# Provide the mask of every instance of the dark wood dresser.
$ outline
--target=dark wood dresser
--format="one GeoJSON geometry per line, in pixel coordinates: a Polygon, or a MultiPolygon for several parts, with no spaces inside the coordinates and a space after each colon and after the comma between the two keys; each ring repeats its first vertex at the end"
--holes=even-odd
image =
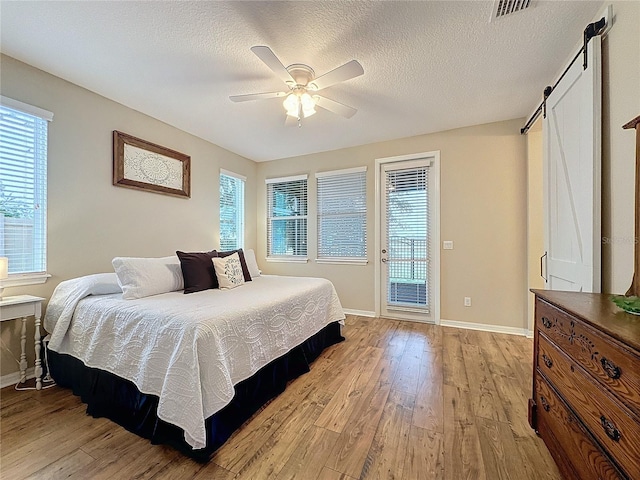
{"type": "Polygon", "coordinates": [[[599,294],[532,290],[536,297],[535,309],[533,398],[529,400],[529,423],[541,436],[563,475],[569,479],[629,479],[640,480],[640,317],[619,310],[609,299],[609,295],[599,294]]]}

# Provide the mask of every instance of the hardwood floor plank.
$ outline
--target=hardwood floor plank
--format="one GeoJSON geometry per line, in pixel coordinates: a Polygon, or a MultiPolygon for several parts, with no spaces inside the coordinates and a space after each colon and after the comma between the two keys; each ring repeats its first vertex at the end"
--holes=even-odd
{"type": "Polygon", "coordinates": [[[444,377],[443,356],[441,350],[424,350],[420,365],[419,382],[416,394],[415,406],[413,412],[412,424],[425,429],[443,433],[444,429],[444,403],[443,393],[444,377]]]}
{"type": "Polygon", "coordinates": [[[444,479],[449,480],[487,480],[483,462],[479,437],[471,404],[470,392],[466,391],[459,387],[444,385],[445,409],[444,413],[445,421],[444,441],[445,457],[445,472],[444,479]]]}
{"type": "Polygon", "coordinates": [[[308,432],[328,402],[328,397],[314,392],[290,415],[280,429],[276,430],[267,441],[258,450],[246,452],[245,457],[246,461],[238,471],[237,480],[244,479],[250,480],[264,478],[275,478],[298,446],[308,438],[308,432]]]}
{"type": "Polygon", "coordinates": [[[196,478],[199,472],[206,470],[206,476],[199,478],[216,479],[232,479],[234,475],[212,462],[206,465],[180,455],[173,459],[169,465],[155,473],[150,479],[153,480],[175,480],[192,479],[196,478]]]}
{"type": "Polygon", "coordinates": [[[462,344],[459,337],[459,329],[448,327],[442,327],[443,333],[443,382],[448,385],[463,388],[468,391],[469,387],[462,349],[462,344]]]}
{"type": "Polygon", "coordinates": [[[519,480],[522,476],[522,468],[518,460],[519,456],[518,451],[509,426],[503,423],[480,417],[477,420],[482,456],[486,474],[489,479],[504,480],[519,480]]]}
{"type": "Polygon", "coordinates": [[[110,461],[111,460],[116,461],[131,447],[139,443],[139,437],[120,426],[114,425],[114,427],[97,436],[80,446],[80,449],[95,459],[110,461]]]}
{"type": "Polygon", "coordinates": [[[326,429],[312,426],[305,441],[300,444],[293,453],[277,477],[278,480],[293,480],[302,478],[313,480],[319,477],[326,461],[339,435],[338,433],[326,429]]]}
{"type": "Polygon", "coordinates": [[[489,370],[479,347],[475,345],[463,344],[462,348],[465,366],[471,394],[473,410],[476,416],[507,422],[508,420],[503,407],[499,400],[495,385],[489,370]]]}
{"type": "Polygon", "coordinates": [[[320,416],[316,421],[315,425],[339,433],[342,431],[353,411],[357,406],[368,383],[375,369],[383,354],[383,349],[372,347],[367,347],[362,357],[357,363],[352,366],[352,370],[340,387],[333,396],[328,404],[320,416]]]}
{"type": "Polygon", "coordinates": [[[394,336],[401,322],[400,321],[382,318],[376,318],[372,323],[368,338],[370,347],[371,346],[382,348],[386,348],[390,341],[394,336]]]}
{"type": "Polygon", "coordinates": [[[531,394],[532,340],[522,337],[379,318],[348,316],[344,330],[346,341],[328,348],[311,366],[311,371],[290,383],[285,391],[253,416],[205,464],[197,463],[168,447],[153,445],[107,420],[87,417],[85,405],[69,391],[58,386],[47,390],[17,392],[10,387],[0,390],[0,476],[4,479],[108,479],[149,478],[155,480],[192,479],[201,480],[289,479],[312,480],[350,480],[370,478],[477,480],[511,478],[526,480],[560,480],[560,475],[546,447],[527,423],[527,401],[531,394]]]}
{"type": "Polygon", "coordinates": [[[518,450],[523,473],[522,478],[533,480],[562,480],[562,476],[559,471],[552,457],[541,438],[534,436],[530,436],[525,438],[515,438],[515,442],[518,450]]]}
{"type": "Polygon", "coordinates": [[[338,472],[327,467],[324,467],[320,475],[317,480],[357,480],[347,475],[343,473],[338,472]]]}
{"type": "Polygon", "coordinates": [[[70,454],[77,450],[79,445],[83,444],[113,428],[112,424],[104,419],[94,419],[87,416],[88,422],[76,422],[58,430],[54,430],[43,436],[30,436],[30,441],[22,446],[5,454],[4,447],[2,453],[2,472],[4,478],[25,478],[32,475],[36,472],[70,454]]]}
{"type": "Polygon", "coordinates": [[[237,472],[247,460],[247,452],[252,452],[258,449],[279,429],[301,408],[313,402],[308,396],[316,389],[312,377],[300,377],[290,384],[288,388],[265,408],[247,422],[246,426],[250,424],[251,428],[240,428],[214,455],[213,459],[217,464],[230,471],[237,472]]]}
{"type": "Polygon", "coordinates": [[[129,446],[117,457],[110,456],[94,460],[81,471],[69,476],[67,480],[111,480],[115,478],[130,479],[149,479],[160,472],[164,471],[166,467],[179,457],[180,453],[169,447],[153,445],[148,442],[138,442],[129,446]]]}
{"type": "Polygon", "coordinates": [[[407,393],[391,390],[373,441],[359,479],[402,479],[411,425],[411,419],[415,396],[407,393]]]}
{"type": "Polygon", "coordinates": [[[520,388],[518,380],[510,377],[504,377],[500,375],[493,375],[493,381],[514,437],[519,438],[529,437],[531,433],[531,428],[528,422],[528,399],[531,392],[526,392],[520,388]]]}
{"type": "Polygon", "coordinates": [[[70,477],[78,472],[85,471],[88,465],[95,461],[93,457],[85,453],[81,450],[76,450],[68,455],[61,457],[58,461],[53,462],[34,473],[30,478],[37,479],[61,479],[70,477]]]}
{"type": "Polygon", "coordinates": [[[404,468],[404,478],[408,480],[440,480],[444,478],[444,434],[439,432],[426,430],[412,425],[410,429],[404,468]]]}
{"type": "Polygon", "coordinates": [[[392,389],[415,395],[418,388],[421,370],[423,353],[425,349],[425,340],[420,324],[415,323],[410,326],[410,336],[407,340],[404,351],[397,369],[392,389]]]}
{"type": "Polygon", "coordinates": [[[377,427],[381,417],[391,389],[392,376],[389,372],[393,369],[394,359],[382,358],[377,367],[377,379],[371,383],[357,409],[352,412],[352,416],[340,435],[326,463],[327,467],[355,478],[359,478],[375,435],[377,427]]]}
{"type": "MultiPolygon", "coordinates": [[[[195,475],[191,480],[232,480],[236,478],[235,474],[217,465],[210,462],[195,475]]],[[[176,477],[176,480],[183,480],[190,477],[176,477]]]]}

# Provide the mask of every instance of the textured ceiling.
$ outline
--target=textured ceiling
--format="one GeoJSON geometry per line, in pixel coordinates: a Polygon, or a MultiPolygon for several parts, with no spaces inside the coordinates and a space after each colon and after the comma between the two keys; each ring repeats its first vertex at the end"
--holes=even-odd
{"type": "Polygon", "coordinates": [[[1,52],[142,112],[255,161],[263,161],[527,116],[541,99],[541,92],[575,51],[585,27],[603,7],[602,1],[535,1],[533,7],[490,23],[493,1],[366,2],[342,1],[286,2],[226,2],[212,1],[162,2],[61,2],[0,2],[1,52]],[[355,58],[364,66],[365,75],[323,90],[323,95],[359,109],[354,118],[346,119],[321,109],[299,128],[286,126],[282,98],[233,104],[228,95],[281,91],[284,84],[249,50],[254,45],[268,45],[285,65],[305,62],[321,75],[355,58]]]}

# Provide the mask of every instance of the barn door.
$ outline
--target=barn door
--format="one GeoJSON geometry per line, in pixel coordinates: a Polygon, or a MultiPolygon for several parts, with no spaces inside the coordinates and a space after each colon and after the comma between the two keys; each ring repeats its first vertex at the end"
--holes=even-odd
{"type": "Polygon", "coordinates": [[[544,154],[545,238],[546,260],[546,288],[552,290],[599,292],[601,283],[601,94],[600,37],[595,36],[588,43],[587,69],[585,70],[581,61],[576,61],[546,100],[546,117],[543,123],[544,154]]]}

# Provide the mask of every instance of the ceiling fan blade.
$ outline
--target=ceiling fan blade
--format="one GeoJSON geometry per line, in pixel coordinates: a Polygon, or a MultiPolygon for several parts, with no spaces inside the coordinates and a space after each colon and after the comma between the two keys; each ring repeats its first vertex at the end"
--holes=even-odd
{"type": "Polygon", "coordinates": [[[357,77],[364,74],[363,67],[355,60],[353,60],[315,79],[310,83],[309,88],[311,90],[320,90],[341,82],[357,77]]]}
{"type": "Polygon", "coordinates": [[[277,76],[287,84],[295,85],[295,81],[282,63],[268,46],[252,46],[251,51],[263,61],[277,76]]]}
{"type": "Polygon", "coordinates": [[[317,95],[313,97],[317,99],[316,106],[320,107],[337,114],[342,116],[346,118],[351,118],[357,111],[357,109],[343,104],[334,100],[324,97],[317,95]]]}
{"type": "Polygon", "coordinates": [[[229,97],[231,101],[236,102],[241,102],[257,100],[268,99],[273,98],[282,97],[286,96],[289,92],[270,92],[266,93],[249,94],[241,95],[235,95],[229,97]]]}

